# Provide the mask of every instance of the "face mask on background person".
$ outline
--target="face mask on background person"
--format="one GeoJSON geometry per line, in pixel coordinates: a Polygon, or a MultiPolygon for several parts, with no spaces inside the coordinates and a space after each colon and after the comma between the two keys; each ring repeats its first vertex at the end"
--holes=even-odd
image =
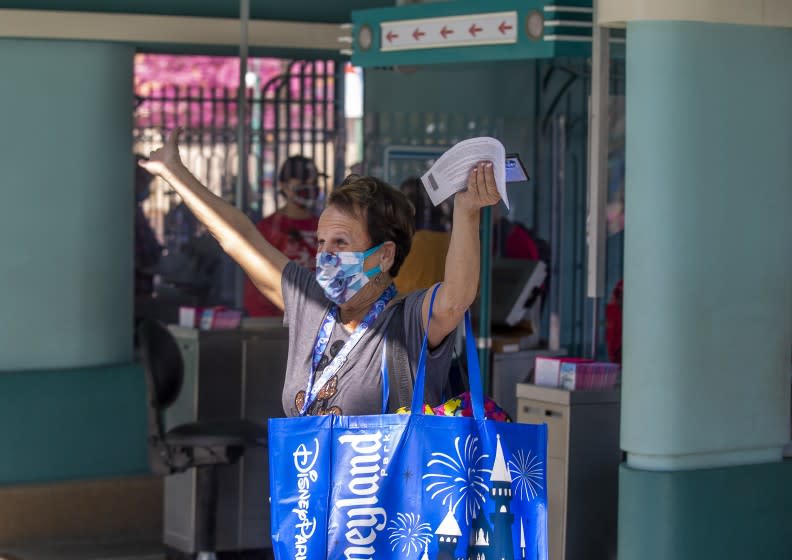
{"type": "Polygon", "coordinates": [[[380,244],[364,252],[338,252],[334,253],[326,252],[318,253],[316,259],[316,280],[324,291],[327,298],[335,304],[340,305],[348,301],[368,283],[370,278],[380,273],[381,269],[379,265],[365,272],[363,268],[366,258],[381,248],[384,244],[380,244]]]}
{"type": "Polygon", "coordinates": [[[290,199],[297,206],[305,210],[310,210],[314,208],[319,194],[319,188],[317,185],[307,184],[299,185],[280,189],[281,194],[288,199],[290,199]],[[290,192],[292,196],[288,196],[290,192]]]}

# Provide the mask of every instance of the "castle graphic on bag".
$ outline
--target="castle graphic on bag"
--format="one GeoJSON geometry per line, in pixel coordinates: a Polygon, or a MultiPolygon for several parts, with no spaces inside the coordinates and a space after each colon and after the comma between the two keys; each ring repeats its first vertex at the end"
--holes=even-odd
{"type": "MultiPolygon", "coordinates": [[[[515,560],[512,527],[514,516],[510,509],[512,498],[512,478],[504,457],[499,436],[498,439],[495,459],[491,472],[489,492],[494,511],[490,513],[488,522],[483,511],[479,516],[474,510],[465,557],[456,556],[462,532],[453,512],[450,508],[448,513],[435,531],[435,536],[438,552],[434,559],[430,559],[427,545],[421,560],[515,560]]],[[[525,544],[524,527],[521,519],[520,523],[521,547],[521,558],[525,558],[525,544]]]]}

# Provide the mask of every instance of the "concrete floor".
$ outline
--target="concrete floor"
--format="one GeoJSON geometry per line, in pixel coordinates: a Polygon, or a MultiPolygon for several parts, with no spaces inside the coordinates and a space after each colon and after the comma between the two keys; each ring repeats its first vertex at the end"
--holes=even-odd
{"type": "Polygon", "coordinates": [[[6,546],[0,546],[0,560],[163,560],[167,558],[165,550],[160,542],[130,541],[107,540],[51,542],[34,543],[6,546]]]}
{"type": "MultiPolygon", "coordinates": [[[[187,560],[189,555],[166,549],[159,541],[142,540],[95,539],[91,541],[71,541],[32,543],[6,546],[0,545],[0,560],[187,560]]],[[[249,551],[247,552],[227,552],[218,554],[218,560],[269,560],[273,558],[270,551],[249,551]]]]}

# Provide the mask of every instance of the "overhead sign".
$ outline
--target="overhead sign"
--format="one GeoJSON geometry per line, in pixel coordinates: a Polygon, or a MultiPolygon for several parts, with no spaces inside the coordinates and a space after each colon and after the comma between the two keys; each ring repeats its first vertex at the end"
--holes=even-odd
{"type": "Polygon", "coordinates": [[[405,50],[517,43],[517,11],[508,11],[422,19],[380,22],[380,51],[394,51],[405,50]]]}
{"type": "Polygon", "coordinates": [[[373,68],[503,60],[547,59],[559,57],[590,57],[593,20],[592,0],[483,0],[479,1],[400,3],[396,6],[352,11],[352,33],[342,41],[352,45],[351,59],[353,64],[365,68],[373,68]]]}

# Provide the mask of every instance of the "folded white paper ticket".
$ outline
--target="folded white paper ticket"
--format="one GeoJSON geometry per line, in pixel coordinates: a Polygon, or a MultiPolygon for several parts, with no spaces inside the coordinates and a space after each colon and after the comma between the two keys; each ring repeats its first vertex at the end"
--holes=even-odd
{"type": "Polygon", "coordinates": [[[457,192],[465,189],[470,172],[475,165],[482,161],[489,161],[493,162],[493,168],[497,190],[508,209],[509,205],[506,189],[505,158],[505,148],[499,140],[489,137],[478,137],[459,142],[444,153],[421,178],[423,184],[432,202],[436,206],[457,192]]]}

